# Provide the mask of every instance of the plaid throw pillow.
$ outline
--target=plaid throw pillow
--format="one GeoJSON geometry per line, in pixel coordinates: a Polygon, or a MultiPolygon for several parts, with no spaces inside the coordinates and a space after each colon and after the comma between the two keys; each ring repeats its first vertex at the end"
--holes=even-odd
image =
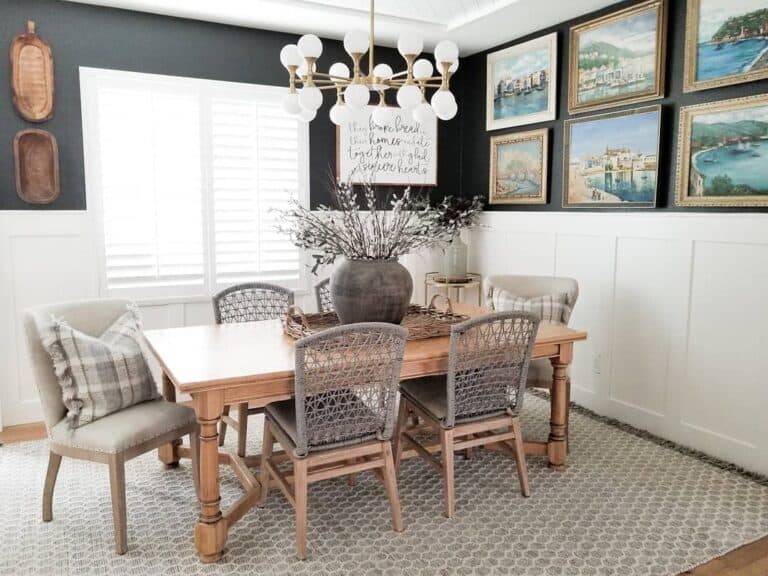
{"type": "Polygon", "coordinates": [[[529,298],[517,296],[505,290],[498,290],[494,289],[491,294],[493,309],[497,311],[524,311],[536,313],[540,316],[542,321],[548,321],[566,324],[571,311],[567,303],[567,294],[550,294],[529,298]]]}
{"type": "Polygon", "coordinates": [[[140,402],[156,399],[158,394],[154,381],[142,351],[143,336],[141,332],[138,311],[133,305],[98,337],[91,336],[74,329],[67,323],[53,318],[49,334],[43,339],[43,345],[52,358],[55,372],[61,385],[63,402],[68,411],[67,418],[70,428],[76,428],[140,402]]]}

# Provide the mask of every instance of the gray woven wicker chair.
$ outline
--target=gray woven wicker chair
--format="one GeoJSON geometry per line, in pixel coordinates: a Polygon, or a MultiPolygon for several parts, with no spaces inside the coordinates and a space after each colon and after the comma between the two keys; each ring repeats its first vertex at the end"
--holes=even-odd
{"type": "MultiPolygon", "coordinates": [[[[284,287],[267,283],[255,282],[235,285],[225,289],[213,296],[213,305],[216,322],[218,324],[249,322],[284,318],[290,305],[294,305],[294,295],[292,291],[284,287]]],[[[220,447],[224,443],[228,425],[238,432],[238,455],[244,457],[247,438],[247,420],[249,415],[261,413],[263,409],[259,408],[249,409],[247,402],[237,405],[239,418],[235,420],[230,417],[230,406],[225,407],[220,427],[219,440],[220,447]]]]}
{"type": "Polygon", "coordinates": [[[322,313],[326,312],[330,312],[334,310],[333,304],[331,300],[330,283],[330,278],[327,278],[315,285],[315,293],[317,305],[317,310],[322,313]]]}
{"type": "Polygon", "coordinates": [[[296,510],[296,553],[299,560],[306,557],[307,487],[312,482],[373,469],[382,480],[390,503],[393,528],[398,532],[403,530],[391,441],[394,424],[395,401],[406,339],[407,330],[399,326],[382,323],[361,323],[335,327],[296,342],[295,399],[272,403],[266,406],[261,467],[261,506],[265,503],[270,487],[277,485],[296,510]],[[278,458],[273,455],[273,443],[276,438],[293,464],[293,489],[284,472],[278,468],[278,458]]]}
{"type": "Polygon", "coordinates": [[[394,444],[395,460],[398,469],[404,442],[415,449],[417,454],[435,466],[443,474],[445,515],[450,518],[454,513],[454,452],[495,443],[514,456],[523,495],[529,497],[530,491],[519,417],[523,402],[527,372],[539,322],[538,315],[526,312],[499,312],[471,319],[452,326],[448,376],[436,376],[405,381],[400,384],[401,398],[394,444]],[[427,427],[440,436],[441,459],[437,458],[411,434],[415,432],[407,427],[410,413],[417,415],[427,427]]]}

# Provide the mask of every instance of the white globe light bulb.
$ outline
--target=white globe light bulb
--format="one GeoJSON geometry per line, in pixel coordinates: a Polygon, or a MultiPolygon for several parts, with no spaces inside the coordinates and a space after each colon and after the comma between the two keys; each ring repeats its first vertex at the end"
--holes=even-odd
{"type": "Polygon", "coordinates": [[[302,107],[299,101],[299,97],[298,93],[289,93],[284,96],[282,103],[283,108],[286,112],[290,114],[295,115],[301,113],[302,107]]]}
{"type": "Polygon", "coordinates": [[[373,70],[373,74],[374,76],[385,80],[391,78],[393,74],[393,69],[387,64],[382,63],[375,66],[373,70]]]}
{"type": "Polygon", "coordinates": [[[423,125],[427,125],[427,126],[436,121],[435,113],[429,103],[425,102],[421,102],[417,107],[413,109],[412,114],[413,119],[423,125]]]}
{"type": "Polygon", "coordinates": [[[358,108],[359,109],[367,105],[370,99],[370,93],[367,87],[361,84],[351,84],[344,90],[344,99],[346,103],[354,108],[358,108]]]}
{"type": "Polygon", "coordinates": [[[318,58],[322,55],[323,48],[321,40],[315,34],[307,34],[300,38],[297,45],[299,52],[306,58],[318,58]]]}
{"type": "Polygon", "coordinates": [[[434,55],[439,69],[441,63],[446,62],[452,64],[458,59],[458,53],[459,55],[458,47],[454,42],[447,40],[442,40],[435,48],[434,55]]]}
{"type": "Polygon", "coordinates": [[[387,106],[376,106],[372,114],[372,118],[374,123],[380,126],[384,126],[392,122],[394,115],[393,109],[387,106]]]}
{"type": "Polygon", "coordinates": [[[344,63],[338,62],[332,65],[329,69],[329,75],[344,78],[349,78],[350,74],[349,69],[344,63]]]}
{"type": "Polygon", "coordinates": [[[286,69],[290,66],[297,66],[301,65],[303,59],[296,45],[294,44],[288,44],[281,49],[280,56],[280,60],[282,64],[286,69]]]}
{"type": "Polygon", "coordinates": [[[420,89],[417,85],[411,84],[407,84],[400,87],[397,92],[397,101],[399,106],[404,109],[411,109],[417,106],[422,101],[422,94],[420,89]]]}
{"type": "Polygon", "coordinates": [[[423,51],[423,42],[421,38],[414,34],[408,33],[403,33],[398,39],[397,45],[399,53],[404,57],[408,55],[418,56],[423,51]]]}
{"type": "Polygon", "coordinates": [[[335,125],[342,126],[348,123],[351,118],[351,111],[349,106],[342,104],[336,104],[329,110],[329,115],[330,119],[335,125]]]}
{"type": "Polygon", "coordinates": [[[454,96],[449,90],[438,90],[433,96],[431,100],[431,104],[436,116],[442,120],[450,120],[456,115],[458,107],[454,96]]]}
{"type": "Polygon", "coordinates": [[[322,93],[319,88],[312,86],[302,88],[299,92],[299,104],[305,109],[315,111],[322,105],[323,99],[322,93]]]}
{"type": "Polygon", "coordinates": [[[298,116],[300,119],[306,122],[311,122],[316,116],[316,112],[317,111],[313,110],[302,109],[298,116]]]}
{"type": "Polygon", "coordinates": [[[434,69],[432,64],[429,60],[425,59],[418,59],[413,65],[413,74],[416,79],[426,79],[431,77],[433,73],[434,69]]]}
{"type": "Polygon", "coordinates": [[[367,33],[362,31],[349,31],[344,38],[344,48],[349,55],[358,54],[363,54],[367,52],[369,47],[369,37],[367,33]]]}

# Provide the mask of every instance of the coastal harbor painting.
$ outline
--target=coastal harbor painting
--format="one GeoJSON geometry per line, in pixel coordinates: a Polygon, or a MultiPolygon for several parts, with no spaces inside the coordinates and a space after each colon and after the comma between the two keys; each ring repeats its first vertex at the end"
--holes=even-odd
{"type": "Polygon", "coordinates": [[[686,32],[684,87],[685,92],[719,87],[768,78],[768,0],[688,0],[686,32]]]}
{"type": "Polygon", "coordinates": [[[681,109],[679,150],[677,171],[678,177],[676,204],[684,206],[768,206],[768,94],[685,107],[681,109]]]}
{"type": "Polygon", "coordinates": [[[486,130],[493,130],[552,120],[556,119],[556,85],[557,34],[553,33],[542,37],[492,53],[487,55],[486,108],[486,130]]]}
{"type": "Polygon", "coordinates": [[[491,137],[489,193],[489,204],[546,204],[547,198],[548,128],[533,131],[500,135],[491,137]]]}
{"type": "Polygon", "coordinates": [[[563,208],[652,208],[656,205],[661,107],[657,105],[565,121],[563,208]]]}
{"type": "Polygon", "coordinates": [[[570,31],[570,53],[568,107],[570,114],[664,97],[664,69],[666,26],[666,4],[664,0],[651,0],[574,27],[570,31]]]}

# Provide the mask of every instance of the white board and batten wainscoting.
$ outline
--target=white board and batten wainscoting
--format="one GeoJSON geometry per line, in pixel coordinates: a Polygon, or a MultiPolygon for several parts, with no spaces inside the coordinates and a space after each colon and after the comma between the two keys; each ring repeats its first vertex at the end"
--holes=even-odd
{"type": "MultiPolygon", "coordinates": [[[[589,339],[577,346],[572,370],[573,400],[598,412],[761,473],[768,473],[768,387],[764,376],[768,373],[768,304],[768,227],[763,214],[595,213],[548,213],[496,212],[483,215],[483,227],[470,234],[470,267],[486,276],[493,273],[563,275],[578,278],[582,292],[570,323],[589,332],[589,339]]],[[[8,212],[0,214],[0,424],[5,426],[41,420],[40,406],[27,361],[20,314],[28,306],[62,300],[98,297],[101,292],[94,220],[89,212],[8,212]]],[[[214,322],[209,299],[141,302],[146,328],[201,324],[214,322]]],[[[415,301],[423,301],[423,273],[436,268],[440,255],[408,257],[404,260],[414,275],[415,301]]],[[[312,292],[305,292],[298,301],[309,310],[314,309],[312,292]]]]}

